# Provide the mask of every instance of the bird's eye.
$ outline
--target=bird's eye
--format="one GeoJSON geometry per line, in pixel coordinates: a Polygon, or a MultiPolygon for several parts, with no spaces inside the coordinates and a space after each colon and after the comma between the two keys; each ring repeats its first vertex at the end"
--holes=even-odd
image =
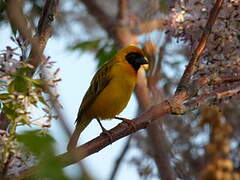
{"type": "Polygon", "coordinates": [[[146,64],[147,64],[147,62],[142,53],[132,52],[130,53],[128,53],[125,57],[129,64],[133,67],[136,72],[137,72],[141,65],[146,64]]]}

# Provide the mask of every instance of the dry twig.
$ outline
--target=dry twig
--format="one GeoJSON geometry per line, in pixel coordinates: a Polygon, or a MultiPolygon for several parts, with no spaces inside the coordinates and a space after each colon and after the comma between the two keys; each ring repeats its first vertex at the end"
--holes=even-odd
{"type": "Polygon", "coordinates": [[[186,91],[191,77],[195,71],[199,61],[199,59],[203,52],[205,48],[209,37],[213,26],[216,21],[218,14],[221,8],[224,1],[225,0],[217,0],[214,6],[211,10],[210,15],[208,19],[207,23],[205,27],[201,38],[196,49],[195,50],[188,64],[180,81],[177,88],[176,93],[180,93],[182,91],[186,91]]]}

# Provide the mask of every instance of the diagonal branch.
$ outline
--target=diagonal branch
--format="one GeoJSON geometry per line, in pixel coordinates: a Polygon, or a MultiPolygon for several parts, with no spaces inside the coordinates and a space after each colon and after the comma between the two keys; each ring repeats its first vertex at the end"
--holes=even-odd
{"type": "Polygon", "coordinates": [[[42,62],[41,57],[48,40],[51,36],[53,31],[52,24],[55,18],[57,11],[57,7],[59,3],[59,0],[46,0],[45,5],[44,5],[42,14],[38,23],[37,30],[35,37],[33,38],[34,40],[34,44],[32,44],[33,47],[32,47],[29,58],[29,63],[33,65],[36,68],[42,62]],[[35,45],[35,40],[37,44],[37,47],[34,47],[35,45]]]}
{"type": "MultiPolygon", "coordinates": [[[[67,166],[80,160],[90,155],[99,151],[110,144],[116,141],[137,131],[141,129],[142,129],[146,128],[149,124],[168,113],[170,113],[171,109],[170,105],[168,101],[165,101],[160,104],[154,106],[140,116],[132,120],[135,122],[135,126],[134,130],[131,126],[127,126],[124,122],[109,130],[110,135],[111,134],[112,139],[110,142],[108,136],[101,136],[101,135],[94,139],[80,146],[74,150],[74,155],[78,154],[78,159],[72,159],[72,153],[70,152],[65,153],[57,157],[61,160],[61,164],[64,166],[67,166]]],[[[176,101],[182,101],[187,97],[183,96],[175,96],[171,101],[175,102],[176,101]]]]}
{"type": "MultiPolygon", "coordinates": [[[[135,123],[135,129],[134,129],[130,126],[127,125],[123,122],[118,125],[107,132],[112,135],[111,136],[111,141],[109,141],[109,137],[107,136],[101,135],[86,143],[76,148],[71,152],[67,152],[63,154],[56,156],[56,158],[60,163],[62,167],[65,167],[75,163],[86,157],[99,151],[118,140],[131,134],[141,129],[143,129],[147,127],[150,123],[165,115],[166,114],[170,113],[171,108],[168,100],[154,106],[140,116],[134,119],[135,123]]],[[[37,166],[34,166],[20,172],[19,173],[20,177],[23,179],[35,173],[33,171],[38,169],[37,166]]],[[[175,96],[171,101],[175,102],[176,101],[183,101],[186,97],[187,96],[175,96]]],[[[12,179],[16,176],[14,175],[10,175],[9,174],[8,179],[12,179]]]]}
{"type": "Polygon", "coordinates": [[[177,88],[176,93],[180,93],[181,91],[185,91],[189,83],[191,77],[195,71],[199,61],[199,59],[203,52],[206,46],[207,41],[211,32],[213,26],[216,21],[218,14],[222,6],[224,0],[217,0],[214,6],[211,10],[210,15],[208,19],[207,23],[205,27],[201,38],[197,47],[194,52],[192,57],[189,62],[179,83],[177,88]]]}
{"type": "MultiPolygon", "coordinates": [[[[167,114],[172,113],[172,104],[182,104],[188,97],[189,99],[188,93],[179,93],[171,98],[162,102],[162,103],[153,106],[147,111],[138,117],[133,119],[135,123],[135,130],[130,126],[128,126],[123,122],[115,127],[108,131],[111,136],[111,142],[108,136],[101,135],[86,143],[78,147],[71,152],[67,152],[63,154],[59,155],[55,157],[60,163],[62,167],[65,167],[75,163],[87,157],[88,156],[98,152],[107,146],[122,138],[127,136],[141,129],[147,128],[151,124],[157,121],[162,117],[167,114]]],[[[204,97],[201,96],[200,98],[220,97],[221,99],[225,95],[234,95],[240,92],[239,88],[234,90],[220,91],[208,94],[204,97]]],[[[34,166],[20,172],[19,173],[21,178],[25,178],[29,176],[34,174],[34,170],[37,170],[37,166],[34,166]]],[[[190,106],[199,103],[199,99],[198,99],[185,103],[186,106],[190,106]]],[[[6,179],[12,179],[16,178],[16,175],[8,175],[6,179]]]]}

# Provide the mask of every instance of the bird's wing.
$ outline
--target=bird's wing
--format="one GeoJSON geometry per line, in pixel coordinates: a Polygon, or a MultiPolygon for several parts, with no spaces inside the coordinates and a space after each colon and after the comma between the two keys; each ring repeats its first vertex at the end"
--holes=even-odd
{"type": "Polygon", "coordinates": [[[89,108],[89,107],[94,101],[98,95],[102,92],[104,88],[108,85],[112,78],[110,72],[113,64],[112,61],[109,61],[109,62],[102,66],[97,72],[93,78],[91,82],[90,86],[87,91],[83,99],[79,110],[77,119],[76,120],[78,123],[81,119],[81,117],[85,110],[89,108]]]}

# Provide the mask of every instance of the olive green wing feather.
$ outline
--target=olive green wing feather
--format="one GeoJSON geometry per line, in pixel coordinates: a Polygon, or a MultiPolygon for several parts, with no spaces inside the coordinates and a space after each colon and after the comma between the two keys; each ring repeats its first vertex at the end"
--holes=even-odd
{"type": "Polygon", "coordinates": [[[114,62],[110,61],[109,62],[103,65],[97,72],[93,78],[91,82],[90,86],[87,91],[82,101],[78,114],[76,121],[79,122],[81,121],[81,117],[85,110],[89,108],[89,107],[95,100],[98,95],[102,92],[104,88],[108,85],[112,78],[110,73],[113,63],[114,62]]]}

